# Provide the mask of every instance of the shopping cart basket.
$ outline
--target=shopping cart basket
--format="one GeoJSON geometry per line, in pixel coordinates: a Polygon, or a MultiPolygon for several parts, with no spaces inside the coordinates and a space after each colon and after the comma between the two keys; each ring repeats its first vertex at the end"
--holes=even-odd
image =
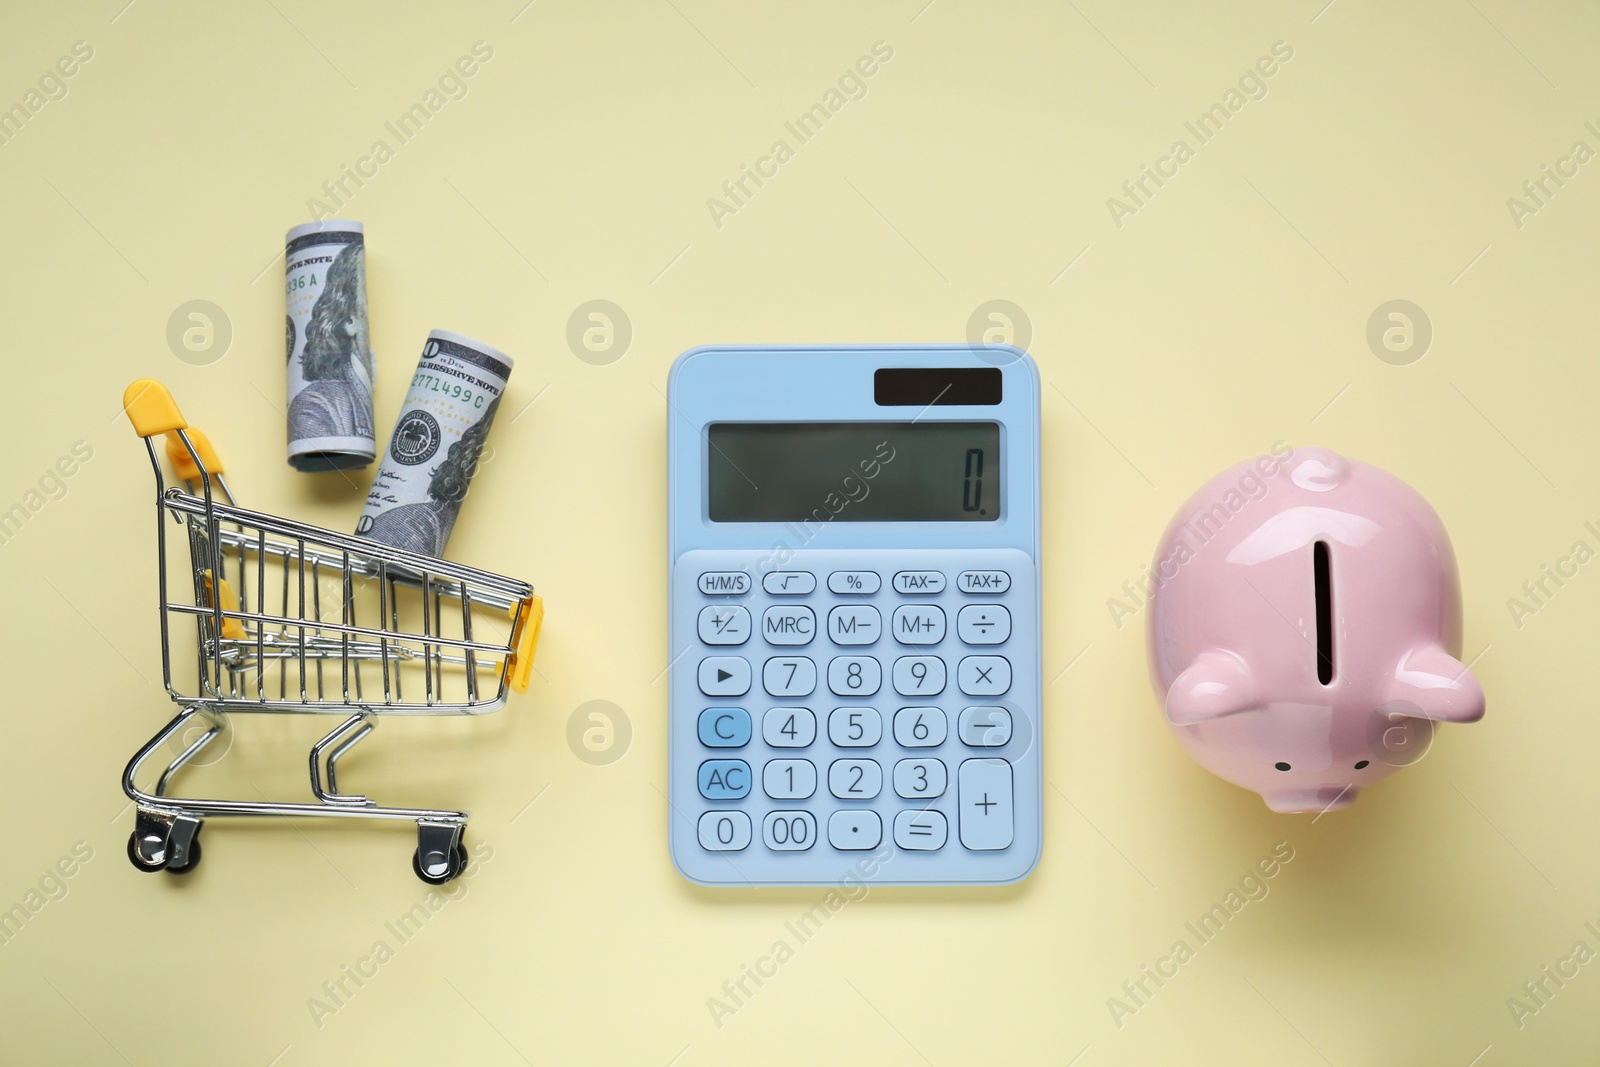
{"type": "Polygon", "coordinates": [[[164,684],[180,711],[132,759],[124,774],[124,789],[137,806],[136,827],[128,843],[128,857],[140,871],[188,872],[199,862],[202,820],[214,816],[324,816],[416,821],[418,838],[413,867],[425,882],[443,884],[462,872],[467,857],[462,842],[466,811],[379,806],[364,796],[339,792],[336,763],[386,715],[450,715],[490,713],[504,704],[508,687],[526,691],[542,616],[542,601],[525,582],[240,507],[226,485],[221,462],[203,433],[189,429],[165,386],[145,378],[126,389],[123,406],[150,455],[156,478],[159,612],[164,684]],[[334,714],[344,718],[310,749],[311,802],[178,798],[167,794],[175,774],[222,735],[234,712],[334,714]],[[150,792],[135,784],[142,765],[160,750],[176,751],[150,792]],[[153,438],[165,436],[168,457],[185,488],[166,486],[153,438]]]}

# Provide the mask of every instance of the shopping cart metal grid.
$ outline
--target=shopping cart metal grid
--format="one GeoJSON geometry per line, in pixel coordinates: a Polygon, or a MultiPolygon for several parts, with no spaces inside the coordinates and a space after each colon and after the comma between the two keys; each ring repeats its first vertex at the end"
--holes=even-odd
{"type": "Polygon", "coordinates": [[[526,691],[542,619],[542,602],[526,582],[240,507],[227,486],[220,457],[202,432],[188,427],[165,386],[144,378],[127,387],[123,407],[147,448],[156,478],[158,604],[164,685],[180,711],[129,761],[123,787],[138,808],[128,856],[138,870],[186,873],[200,861],[199,831],[206,817],[318,816],[415,821],[419,838],[412,867],[425,882],[442,885],[460,873],[467,858],[462,842],[466,811],[380,806],[363,795],[339,792],[337,763],[387,715],[475,715],[503,707],[509,688],[526,691]],[[309,750],[311,802],[179,798],[168,795],[174,776],[224,734],[231,713],[334,714],[343,719],[309,750]],[[159,751],[176,752],[148,792],[136,784],[142,767],[159,751]],[[167,486],[154,440],[159,435],[181,486],[167,486]]]}

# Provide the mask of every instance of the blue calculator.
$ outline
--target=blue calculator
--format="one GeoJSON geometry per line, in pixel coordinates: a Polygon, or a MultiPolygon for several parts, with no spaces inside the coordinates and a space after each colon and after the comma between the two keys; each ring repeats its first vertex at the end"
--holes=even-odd
{"type": "Polygon", "coordinates": [[[1010,883],[1032,872],[1042,847],[1039,384],[1033,360],[1015,347],[704,347],[683,353],[672,368],[668,386],[670,687],[669,847],[678,870],[694,883],[722,886],[833,885],[870,868],[877,884],[969,885],[1010,883]]]}

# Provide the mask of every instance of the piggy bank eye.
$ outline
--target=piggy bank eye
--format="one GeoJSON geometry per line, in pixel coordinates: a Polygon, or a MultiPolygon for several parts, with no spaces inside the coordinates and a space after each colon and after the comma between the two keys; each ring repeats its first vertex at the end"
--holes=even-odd
{"type": "Polygon", "coordinates": [[[1368,760],[1363,759],[1354,764],[1354,769],[1359,770],[1366,768],[1369,764],[1368,760]]]}
{"type": "Polygon", "coordinates": [[[1288,771],[1292,768],[1289,763],[1280,761],[1275,764],[1275,768],[1279,771],[1288,771]]]}

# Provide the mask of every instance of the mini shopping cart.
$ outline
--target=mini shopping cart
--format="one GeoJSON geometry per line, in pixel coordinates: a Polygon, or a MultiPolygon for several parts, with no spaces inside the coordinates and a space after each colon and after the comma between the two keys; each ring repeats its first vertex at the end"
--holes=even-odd
{"type": "Polygon", "coordinates": [[[124,409],[148,449],[156,477],[159,611],[164,684],[180,711],[130,760],[123,787],[138,809],[127,853],[136,869],[178,874],[192,870],[200,858],[199,832],[206,817],[314,816],[415,821],[418,837],[413,869],[426,883],[443,884],[460,874],[467,860],[462,840],[467,812],[441,809],[386,807],[337,788],[337,762],[387,715],[479,715],[499,709],[510,687],[526,691],[542,616],[542,601],[525,582],[240,507],[226,485],[222,465],[205,435],[188,427],[166,387],[149,379],[134,382],[124,394],[124,409]],[[228,715],[237,712],[333,714],[343,720],[310,749],[311,802],[179,798],[168,794],[173,778],[228,730],[228,715]],[[149,792],[136,785],[142,766],[160,751],[174,754],[149,792]],[[166,485],[153,438],[165,436],[167,456],[184,488],[166,485]]]}

